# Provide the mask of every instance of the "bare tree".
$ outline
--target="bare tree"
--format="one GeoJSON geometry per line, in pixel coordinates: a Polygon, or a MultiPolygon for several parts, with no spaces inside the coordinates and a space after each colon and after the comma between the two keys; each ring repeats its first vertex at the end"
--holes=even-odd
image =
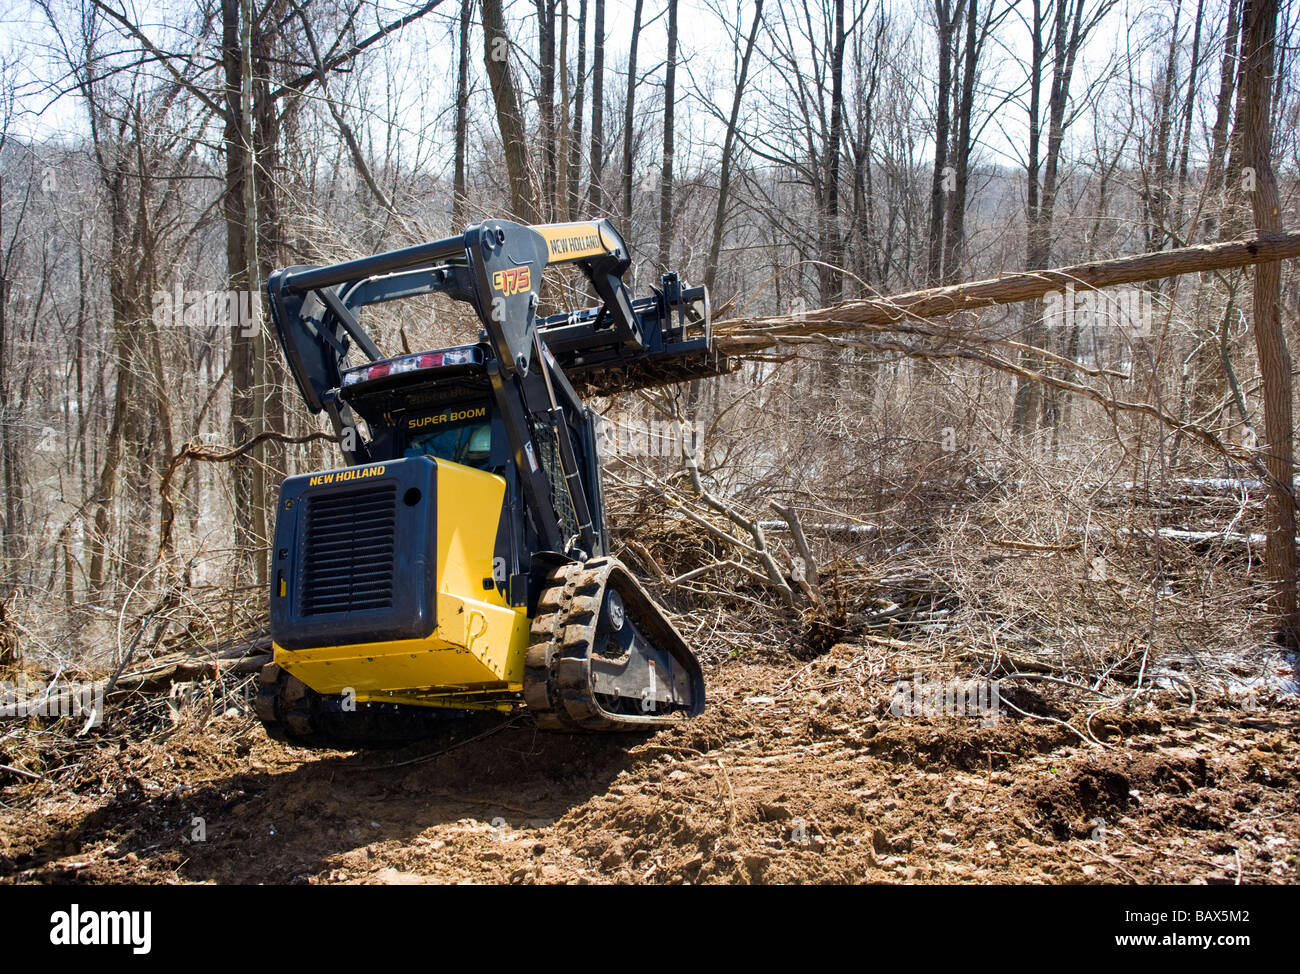
{"type": "Polygon", "coordinates": [[[968,0],[965,16],[965,42],[961,53],[962,73],[960,85],[955,88],[955,120],[950,157],[953,178],[951,191],[947,193],[942,266],[945,280],[950,283],[955,281],[966,259],[966,213],[971,174],[971,160],[976,134],[973,117],[975,109],[976,91],[982,54],[994,30],[1012,11],[1012,6],[1006,5],[999,11],[994,0],[988,0],[982,17],[979,8],[979,0],[968,0]]]}
{"type": "Polygon", "coordinates": [[[576,91],[574,102],[573,131],[570,143],[567,163],[568,209],[568,220],[577,220],[580,195],[581,156],[583,135],[584,103],[586,88],[586,66],[587,0],[581,0],[579,7],[578,26],[578,56],[574,87],[576,91]]]}
{"type": "Polygon", "coordinates": [[[936,112],[934,136],[935,151],[930,193],[930,218],[929,222],[927,278],[930,283],[937,283],[941,278],[945,208],[945,196],[951,176],[948,170],[948,156],[950,136],[950,108],[953,98],[953,63],[957,57],[956,35],[965,10],[963,5],[955,0],[934,0],[933,7],[936,26],[938,78],[935,100],[936,112]]]}
{"type": "Polygon", "coordinates": [[[557,192],[558,174],[558,157],[555,116],[556,44],[555,30],[556,12],[555,0],[534,0],[538,21],[539,56],[538,65],[540,78],[538,87],[539,131],[543,157],[542,164],[540,203],[538,215],[541,220],[551,219],[560,205],[557,192]]]}
{"type": "MultiPolygon", "coordinates": [[[[1265,436],[1262,448],[1270,480],[1267,555],[1271,574],[1276,583],[1275,607],[1278,617],[1280,639],[1293,649],[1300,644],[1300,621],[1297,617],[1297,579],[1293,405],[1291,358],[1279,311],[1281,265],[1271,262],[1258,265],[1255,272],[1253,307],[1254,333],[1263,387],[1265,436]]],[[[1280,230],[1280,202],[1272,160],[1271,106],[1278,7],[1277,0],[1244,0],[1242,47],[1245,55],[1238,94],[1237,116],[1240,120],[1243,156],[1253,175],[1252,207],[1257,231],[1263,235],[1280,230]]]]}
{"type": "Polygon", "coordinates": [[[637,82],[637,55],[641,26],[643,0],[635,0],[632,29],[630,37],[626,98],[624,108],[622,165],[621,174],[622,198],[622,224],[625,232],[630,232],[632,225],[635,103],[637,82]]]}
{"type": "Polygon", "coordinates": [[[605,0],[594,0],[593,70],[592,87],[592,120],[589,171],[589,201],[594,214],[600,214],[603,209],[602,177],[605,151],[604,136],[604,66],[605,44],[605,0]]]}
{"type": "Polygon", "coordinates": [[[727,219],[733,161],[733,154],[737,130],[752,54],[762,21],[763,0],[756,0],[752,22],[741,59],[721,154],[717,201],[713,223],[711,240],[705,271],[705,285],[712,288],[716,280],[717,266],[727,219]]]}
{"type": "Polygon", "coordinates": [[[514,216],[526,223],[538,223],[536,195],[529,168],[528,143],[522,111],[510,62],[510,42],[506,30],[501,0],[483,0],[482,7],[485,47],[485,63],[496,107],[496,117],[502,140],[503,152],[510,187],[514,216]]]}
{"type": "Polygon", "coordinates": [[[466,170],[468,147],[469,64],[469,38],[472,0],[461,0],[459,16],[458,63],[455,114],[455,133],[452,230],[462,230],[466,220],[466,170]]]}
{"type": "MultiPolygon", "coordinates": [[[[1026,267],[1047,267],[1052,255],[1052,230],[1058,190],[1058,178],[1066,126],[1072,117],[1068,114],[1075,63],[1085,41],[1116,0],[1098,0],[1089,8],[1087,0],[1049,0],[1046,11],[1041,0],[1032,0],[1031,49],[1028,83],[1029,99],[1026,200],[1026,267]],[[1051,72],[1045,120],[1041,108],[1044,63],[1050,63],[1051,72]],[[1045,152],[1041,140],[1045,121],[1047,138],[1045,152]]],[[[1031,420],[1036,424],[1040,386],[1022,380],[1018,385],[1015,399],[1013,425],[1018,432],[1025,432],[1031,420]]],[[[1030,345],[1042,345],[1041,322],[1034,308],[1027,308],[1025,323],[1030,345]]]]}
{"type": "Polygon", "coordinates": [[[660,270],[668,270],[674,222],[674,188],[673,184],[674,148],[674,110],[676,99],[676,73],[678,29],[677,15],[678,9],[677,0],[668,0],[667,51],[665,82],[665,93],[662,162],[660,178],[660,210],[657,264],[660,270]]]}

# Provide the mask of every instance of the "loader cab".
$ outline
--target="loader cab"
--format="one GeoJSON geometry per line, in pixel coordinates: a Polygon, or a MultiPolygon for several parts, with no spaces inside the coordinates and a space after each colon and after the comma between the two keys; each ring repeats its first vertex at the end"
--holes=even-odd
{"type": "MultiPolygon", "coordinates": [[[[499,533],[499,553],[517,582],[508,583],[512,603],[531,602],[537,593],[531,554],[546,547],[524,499],[524,488],[503,415],[493,394],[487,368],[492,351],[478,345],[443,349],[379,361],[343,372],[339,400],[364,421],[369,462],[425,456],[496,474],[505,480],[506,488],[499,533]]],[[[587,506],[598,513],[598,549],[590,554],[605,554],[603,497],[600,488],[600,465],[594,419],[584,411],[565,415],[581,471],[587,506]]],[[[562,533],[567,539],[578,533],[578,521],[552,432],[543,425],[529,431],[535,457],[550,485],[562,533]]]]}
{"type": "Polygon", "coordinates": [[[402,457],[426,456],[500,474],[509,463],[499,420],[489,400],[473,400],[431,410],[417,410],[403,414],[398,419],[400,434],[396,441],[402,457]]]}
{"type": "Polygon", "coordinates": [[[388,460],[425,455],[486,470],[502,467],[507,460],[491,446],[503,438],[492,427],[499,426],[484,365],[486,354],[481,346],[460,346],[381,360],[343,372],[337,401],[364,420],[366,453],[371,460],[388,460]]]}
{"type": "Polygon", "coordinates": [[[426,432],[421,432],[408,427],[403,455],[407,457],[426,456],[442,459],[483,470],[488,470],[492,457],[492,424],[489,419],[472,419],[426,432]]]}

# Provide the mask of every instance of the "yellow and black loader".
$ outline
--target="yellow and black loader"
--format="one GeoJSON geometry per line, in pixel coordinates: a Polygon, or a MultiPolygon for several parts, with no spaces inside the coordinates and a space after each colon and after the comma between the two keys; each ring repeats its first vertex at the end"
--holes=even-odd
{"type": "Polygon", "coordinates": [[[444,721],[475,713],[526,710],[546,730],[596,732],[645,729],[703,711],[704,689],[699,662],[654,601],[609,550],[595,420],[580,398],[722,374],[729,366],[713,345],[707,293],[666,274],[651,296],[633,301],[622,279],[631,264],[626,244],[607,221],[530,227],[493,219],[447,239],[326,267],[292,267],[275,272],[266,284],[277,336],[308,409],[330,416],[347,466],[287,479],[281,487],[272,547],[270,611],[274,658],[261,675],[256,711],[272,736],[305,745],[351,748],[404,742],[433,734],[444,721]],[[361,323],[365,307],[431,293],[470,303],[482,324],[476,343],[386,358],[361,323]],[[560,262],[581,268],[601,303],[598,307],[538,318],[542,274],[560,262]]]}

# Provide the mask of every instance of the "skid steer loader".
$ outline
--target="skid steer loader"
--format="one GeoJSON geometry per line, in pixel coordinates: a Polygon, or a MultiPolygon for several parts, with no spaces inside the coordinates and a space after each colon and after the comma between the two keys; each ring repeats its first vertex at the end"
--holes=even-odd
{"type": "Polygon", "coordinates": [[[272,273],[266,285],[275,328],[291,373],[310,412],[326,412],[340,440],[345,466],[286,479],[280,489],[271,555],[270,613],[274,658],[260,676],[255,712],[272,736],[302,745],[350,748],[401,743],[433,734],[445,721],[476,713],[527,710],[544,729],[574,732],[641,730],[700,713],[706,703],[701,668],[689,647],[635,578],[608,550],[596,419],[580,398],[722,374],[729,366],[713,345],[707,292],[666,274],[652,295],[633,301],[622,279],[631,264],[625,242],[607,221],[535,226],[490,219],[459,236],[331,266],[294,266],[272,273]],[[387,358],[361,323],[363,308],[431,293],[470,303],[481,323],[476,342],[387,358]],[[574,264],[585,273],[601,306],[539,318],[542,274],[555,264],[574,264]]]}

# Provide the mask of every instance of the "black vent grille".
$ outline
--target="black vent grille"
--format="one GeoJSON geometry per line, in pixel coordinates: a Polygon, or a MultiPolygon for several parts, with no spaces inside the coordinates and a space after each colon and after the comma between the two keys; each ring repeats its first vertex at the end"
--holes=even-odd
{"type": "Polygon", "coordinates": [[[393,601],[396,487],[392,483],[350,492],[311,497],[308,502],[302,578],[302,614],[312,615],[391,607],[393,601]]]}

